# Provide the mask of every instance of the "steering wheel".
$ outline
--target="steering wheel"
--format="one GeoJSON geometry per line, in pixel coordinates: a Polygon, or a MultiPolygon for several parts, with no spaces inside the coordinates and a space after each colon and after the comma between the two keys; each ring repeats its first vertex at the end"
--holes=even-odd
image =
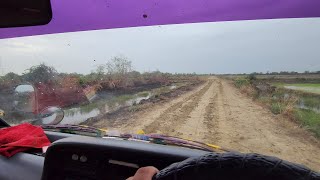
{"type": "Polygon", "coordinates": [[[256,154],[225,153],[224,153],[211,153],[195,158],[190,158],[181,162],[175,163],[162,170],[153,177],[154,180],[225,180],[281,180],[320,180],[320,173],[315,172],[301,165],[289,162],[273,157],[256,154]]]}

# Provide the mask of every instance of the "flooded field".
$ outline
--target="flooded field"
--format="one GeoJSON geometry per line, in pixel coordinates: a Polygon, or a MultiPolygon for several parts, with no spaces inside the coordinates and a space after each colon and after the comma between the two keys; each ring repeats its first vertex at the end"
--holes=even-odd
{"type": "Polygon", "coordinates": [[[296,90],[306,92],[318,94],[320,94],[320,84],[284,84],[283,87],[287,89],[296,90]]]}

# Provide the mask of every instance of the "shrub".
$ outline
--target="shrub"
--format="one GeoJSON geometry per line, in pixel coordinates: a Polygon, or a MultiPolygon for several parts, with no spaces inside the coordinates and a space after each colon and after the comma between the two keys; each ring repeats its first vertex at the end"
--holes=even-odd
{"type": "Polygon", "coordinates": [[[237,88],[241,88],[241,87],[249,85],[251,83],[247,80],[249,79],[242,78],[238,78],[234,80],[234,83],[237,88]]]}
{"type": "Polygon", "coordinates": [[[271,112],[274,114],[280,114],[284,111],[284,107],[281,103],[277,102],[273,103],[271,105],[271,112]]]}
{"type": "Polygon", "coordinates": [[[251,74],[247,76],[247,79],[251,82],[256,81],[254,80],[258,80],[257,79],[255,74],[251,74]]]}

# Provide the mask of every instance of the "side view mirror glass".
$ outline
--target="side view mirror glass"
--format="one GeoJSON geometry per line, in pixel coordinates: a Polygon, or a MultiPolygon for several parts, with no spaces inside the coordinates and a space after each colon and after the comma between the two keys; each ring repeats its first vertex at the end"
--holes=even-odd
{"type": "Polygon", "coordinates": [[[34,105],[36,104],[36,96],[34,87],[31,85],[25,84],[27,85],[20,85],[15,88],[14,93],[14,107],[19,111],[27,113],[33,112],[34,105]]]}
{"type": "Polygon", "coordinates": [[[64,112],[61,108],[57,107],[46,107],[40,114],[40,118],[41,124],[48,125],[55,125],[60,123],[64,117],[64,112]]]}
{"type": "Polygon", "coordinates": [[[16,27],[31,26],[48,24],[51,21],[52,17],[52,13],[50,0],[1,0],[0,3],[0,28],[11,27],[16,27]]]}

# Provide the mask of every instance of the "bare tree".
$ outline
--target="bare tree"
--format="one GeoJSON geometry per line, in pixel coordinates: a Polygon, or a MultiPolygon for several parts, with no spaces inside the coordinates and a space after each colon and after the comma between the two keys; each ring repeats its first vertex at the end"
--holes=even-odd
{"type": "Polygon", "coordinates": [[[121,86],[122,87],[126,87],[131,85],[132,83],[128,77],[129,73],[132,72],[132,62],[127,59],[126,57],[122,57],[116,56],[106,63],[105,68],[109,79],[112,86],[117,87],[121,86]]]}
{"type": "Polygon", "coordinates": [[[106,69],[108,74],[111,75],[123,75],[127,74],[132,71],[132,62],[127,59],[126,57],[122,57],[116,56],[106,63],[106,69]]]}

